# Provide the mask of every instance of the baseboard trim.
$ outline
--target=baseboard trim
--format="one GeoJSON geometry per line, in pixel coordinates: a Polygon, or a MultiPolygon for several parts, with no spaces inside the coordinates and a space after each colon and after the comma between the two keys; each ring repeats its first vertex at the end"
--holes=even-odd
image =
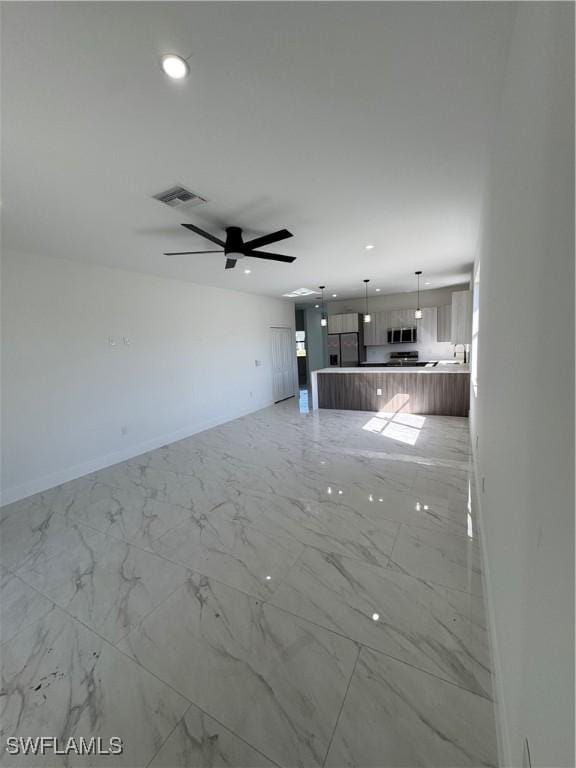
{"type": "Polygon", "coordinates": [[[240,418],[268,407],[274,404],[272,400],[268,403],[244,410],[236,414],[224,418],[216,417],[202,421],[173,432],[160,435],[121,451],[115,451],[110,453],[73,466],[20,485],[5,489],[0,494],[0,507],[23,499],[99,470],[109,467],[165,445],[178,441],[220,425],[240,418]]]}
{"type": "MultiPolygon", "coordinates": [[[[470,437],[472,448],[472,458],[476,507],[478,511],[478,521],[481,542],[482,578],[485,608],[487,616],[490,645],[490,658],[492,674],[495,710],[495,720],[497,740],[498,764],[501,768],[512,765],[510,745],[502,683],[503,678],[501,673],[502,669],[496,631],[492,580],[486,552],[480,489],[481,485],[477,462],[477,456],[475,446],[475,437],[471,432],[470,437]]],[[[472,421],[469,427],[472,431],[472,421]]]]}

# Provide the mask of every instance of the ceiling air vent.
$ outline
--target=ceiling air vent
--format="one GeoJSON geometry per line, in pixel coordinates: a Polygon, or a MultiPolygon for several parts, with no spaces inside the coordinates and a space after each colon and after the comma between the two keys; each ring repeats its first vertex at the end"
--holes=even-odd
{"type": "Polygon", "coordinates": [[[173,208],[188,208],[197,206],[205,203],[208,201],[199,195],[179,185],[177,185],[153,196],[153,198],[173,208]]]}

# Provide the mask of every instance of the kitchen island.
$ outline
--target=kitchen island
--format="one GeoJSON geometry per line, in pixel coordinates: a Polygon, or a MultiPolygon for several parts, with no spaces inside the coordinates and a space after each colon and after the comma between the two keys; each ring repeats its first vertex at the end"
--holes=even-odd
{"type": "Polygon", "coordinates": [[[469,409],[470,385],[469,365],[457,365],[439,364],[433,367],[382,367],[326,368],[311,372],[312,410],[320,408],[385,412],[398,412],[427,415],[467,416],[469,409]]]}

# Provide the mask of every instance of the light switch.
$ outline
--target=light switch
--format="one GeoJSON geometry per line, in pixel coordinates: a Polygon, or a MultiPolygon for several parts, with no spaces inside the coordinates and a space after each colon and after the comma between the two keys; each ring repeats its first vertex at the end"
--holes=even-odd
{"type": "Polygon", "coordinates": [[[382,390],[381,388],[377,388],[377,396],[381,396],[382,394],[382,390]]]}

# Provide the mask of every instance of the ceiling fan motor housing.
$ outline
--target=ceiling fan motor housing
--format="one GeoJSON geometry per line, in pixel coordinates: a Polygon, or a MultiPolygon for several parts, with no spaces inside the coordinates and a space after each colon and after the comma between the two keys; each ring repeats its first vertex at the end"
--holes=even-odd
{"type": "Polygon", "coordinates": [[[227,236],[225,246],[225,254],[227,258],[232,258],[238,260],[244,258],[244,244],[242,238],[242,228],[233,226],[226,228],[227,236]]]}

